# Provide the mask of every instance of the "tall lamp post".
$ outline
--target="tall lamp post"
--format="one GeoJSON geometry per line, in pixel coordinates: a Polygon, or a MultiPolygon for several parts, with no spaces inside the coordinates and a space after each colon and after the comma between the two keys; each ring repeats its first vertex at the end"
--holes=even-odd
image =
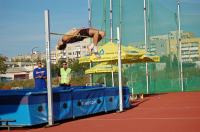
{"type": "Polygon", "coordinates": [[[34,48],[35,49],[39,47],[33,47],[31,51],[31,58],[33,63],[34,61],[33,62],[34,57],[33,59],[34,52],[34,48]]]}
{"type": "Polygon", "coordinates": [[[39,48],[37,47],[33,47],[31,51],[31,57],[32,67],[34,70],[34,66],[33,61],[34,63],[33,59],[34,49],[39,48]]]}
{"type": "Polygon", "coordinates": [[[31,54],[32,53],[33,54],[34,53],[34,49],[39,48],[37,47],[33,47],[32,50],[31,54]]]}

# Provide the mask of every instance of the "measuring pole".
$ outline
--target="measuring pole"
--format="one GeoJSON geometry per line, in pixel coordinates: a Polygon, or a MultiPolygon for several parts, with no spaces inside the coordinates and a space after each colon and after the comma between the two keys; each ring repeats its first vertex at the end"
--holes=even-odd
{"type": "Polygon", "coordinates": [[[180,34],[181,30],[180,32],[181,27],[180,18],[180,0],[177,0],[177,5],[178,11],[177,15],[178,13],[178,35],[179,49],[179,56],[180,66],[181,70],[180,68],[181,72],[180,70],[181,82],[181,90],[184,91],[183,82],[183,74],[182,59],[182,49],[181,51],[182,47],[181,38],[181,32],[180,34]]]}
{"type": "MultiPolygon", "coordinates": [[[[91,0],[88,0],[88,24],[90,28],[92,26],[91,19],[91,0]]],[[[90,74],[90,84],[93,85],[93,74],[90,74]]],[[[92,68],[93,64],[94,63],[90,62],[90,70],[92,68]]],[[[90,38],[90,45],[92,43],[90,38]]]]}
{"type": "Polygon", "coordinates": [[[121,56],[121,45],[120,34],[120,30],[118,26],[117,28],[117,36],[118,50],[118,73],[119,87],[119,111],[122,112],[123,110],[123,102],[122,87],[122,71],[121,56]]]}
{"type": "Polygon", "coordinates": [[[52,109],[53,104],[52,93],[51,78],[51,65],[50,50],[50,30],[49,15],[49,10],[45,10],[44,14],[45,16],[45,33],[46,49],[46,56],[47,72],[47,86],[48,102],[48,125],[51,125],[49,126],[53,125],[53,107],[52,109]]]}
{"type": "Polygon", "coordinates": [[[113,42],[113,13],[112,4],[112,0],[110,0],[110,41],[113,42]]]}
{"type": "MultiPolygon", "coordinates": [[[[145,37],[145,49],[147,53],[147,25],[146,12],[146,0],[144,0],[144,23],[145,37]]],[[[148,64],[146,61],[146,83],[147,95],[149,92],[149,81],[148,68],[148,64]]]]}

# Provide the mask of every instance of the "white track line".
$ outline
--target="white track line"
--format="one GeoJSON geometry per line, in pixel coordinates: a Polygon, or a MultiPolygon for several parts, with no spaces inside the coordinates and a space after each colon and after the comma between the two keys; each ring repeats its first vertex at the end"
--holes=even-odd
{"type": "Polygon", "coordinates": [[[159,107],[145,108],[137,108],[137,107],[134,109],[141,110],[148,110],[148,109],[150,110],[157,109],[155,110],[160,109],[200,109],[200,107],[198,106],[188,106],[180,107],[182,106],[178,107],[169,107],[165,106],[167,107],[159,107]]]}
{"type": "Polygon", "coordinates": [[[140,118],[132,118],[118,119],[84,119],[82,120],[91,121],[118,121],[133,120],[200,120],[200,117],[151,117],[153,118],[149,117],[142,117],[140,118]]]}

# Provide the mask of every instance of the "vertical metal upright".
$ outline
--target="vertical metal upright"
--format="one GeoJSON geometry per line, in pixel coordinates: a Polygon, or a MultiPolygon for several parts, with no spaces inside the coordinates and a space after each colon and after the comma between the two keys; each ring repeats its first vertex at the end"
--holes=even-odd
{"type": "Polygon", "coordinates": [[[114,81],[114,74],[113,70],[111,74],[112,76],[112,87],[114,87],[115,86],[114,81]]]}
{"type": "MultiPolygon", "coordinates": [[[[144,25],[145,37],[144,35],[145,41],[145,49],[147,52],[147,23],[146,10],[146,0],[144,0],[144,25]]],[[[146,61],[146,83],[147,95],[149,92],[149,81],[148,68],[148,64],[146,61]]]]}
{"type": "Polygon", "coordinates": [[[104,86],[107,87],[106,78],[106,74],[104,74],[104,86]]]}
{"type": "Polygon", "coordinates": [[[122,0],[118,1],[120,2],[119,5],[120,6],[119,9],[119,22],[120,20],[119,24],[120,36],[120,40],[122,43],[122,0]]]}
{"type": "Polygon", "coordinates": [[[181,72],[180,70],[181,84],[181,90],[184,91],[183,80],[183,74],[182,59],[182,52],[181,48],[182,50],[181,36],[181,30],[180,32],[181,28],[180,11],[180,0],[177,0],[177,9],[178,23],[178,35],[179,49],[179,54],[180,68],[181,72]]]}
{"type": "Polygon", "coordinates": [[[47,72],[47,86],[48,102],[48,125],[53,125],[54,122],[53,117],[53,100],[52,102],[53,98],[52,93],[51,78],[51,64],[50,49],[50,29],[49,14],[49,10],[45,10],[44,14],[45,16],[45,34],[46,50],[46,56],[47,72]]]}
{"type": "Polygon", "coordinates": [[[121,55],[121,43],[120,34],[120,30],[118,26],[117,28],[117,36],[118,50],[118,73],[119,87],[119,111],[122,112],[123,110],[123,101],[122,86],[122,70],[121,55]]]}
{"type": "Polygon", "coordinates": [[[88,24],[90,28],[92,24],[91,23],[91,0],[88,0],[88,24]]]}
{"type": "Polygon", "coordinates": [[[113,42],[113,12],[112,5],[113,7],[112,2],[113,4],[112,0],[110,0],[110,41],[113,42]]]}
{"type": "MultiPolygon", "coordinates": [[[[88,0],[88,26],[91,27],[92,26],[91,19],[92,14],[91,13],[91,8],[92,4],[91,0],[88,0]]],[[[93,85],[93,74],[90,74],[90,84],[93,85]]],[[[94,63],[90,62],[90,68],[92,68],[93,64],[94,63]]],[[[91,44],[91,40],[90,38],[90,42],[91,44]]]]}

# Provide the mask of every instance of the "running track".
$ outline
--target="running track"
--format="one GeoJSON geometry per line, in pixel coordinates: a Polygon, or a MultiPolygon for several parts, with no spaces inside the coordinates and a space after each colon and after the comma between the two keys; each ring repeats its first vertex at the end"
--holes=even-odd
{"type": "Polygon", "coordinates": [[[200,92],[182,92],[178,93],[171,93],[155,95],[150,96],[146,97],[142,100],[137,100],[139,101],[134,102],[135,107],[131,109],[125,111],[121,113],[113,113],[101,115],[65,122],[56,126],[45,128],[30,128],[16,129],[11,131],[21,132],[19,131],[26,132],[200,132],[200,92]]]}

